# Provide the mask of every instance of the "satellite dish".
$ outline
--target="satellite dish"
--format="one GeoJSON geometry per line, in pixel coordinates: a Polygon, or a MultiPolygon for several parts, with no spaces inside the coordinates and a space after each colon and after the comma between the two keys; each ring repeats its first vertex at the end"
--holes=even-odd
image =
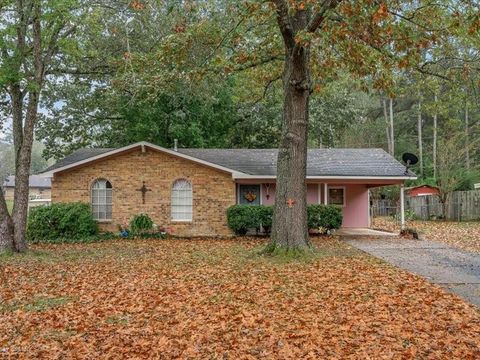
{"type": "Polygon", "coordinates": [[[414,165],[418,163],[418,157],[415,155],[411,153],[405,153],[402,155],[402,159],[408,167],[409,166],[414,165]]]}
{"type": "Polygon", "coordinates": [[[415,155],[411,153],[405,153],[402,155],[402,159],[406,166],[406,169],[405,174],[408,175],[408,171],[410,167],[418,163],[418,157],[415,155]]]}

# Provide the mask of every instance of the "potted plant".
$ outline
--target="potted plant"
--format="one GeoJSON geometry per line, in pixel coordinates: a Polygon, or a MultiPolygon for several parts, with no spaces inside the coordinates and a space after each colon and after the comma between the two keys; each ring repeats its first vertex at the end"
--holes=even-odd
{"type": "Polygon", "coordinates": [[[122,223],[118,225],[119,230],[121,238],[127,238],[129,235],[129,224],[127,219],[124,219],[122,223]]]}

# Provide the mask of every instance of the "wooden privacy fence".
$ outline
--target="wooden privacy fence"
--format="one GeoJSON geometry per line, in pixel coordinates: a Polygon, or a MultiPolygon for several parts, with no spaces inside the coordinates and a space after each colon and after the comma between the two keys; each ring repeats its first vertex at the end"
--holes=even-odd
{"type": "Polygon", "coordinates": [[[452,193],[449,203],[449,206],[447,206],[447,219],[456,220],[480,220],[480,190],[474,190],[470,191],[459,191],[452,193]]]}
{"type": "MultiPolygon", "coordinates": [[[[464,221],[473,220],[480,220],[480,190],[473,190],[469,191],[458,191],[451,194],[447,205],[446,216],[448,220],[464,221]]],[[[423,196],[413,197],[405,196],[405,210],[413,212],[417,218],[424,220],[433,219],[442,217],[442,204],[437,196],[423,196]]],[[[371,212],[372,216],[395,216],[400,210],[400,205],[398,201],[386,200],[373,200],[371,208],[371,212]]]]}
{"type": "Polygon", "coordinates": [[[395,216],[397,212],[400,208],[399,203],[396,202],[392,200],[382,199],[373,199],[370,206],[371,216],[375,217],[390,216],[395,216]]]}

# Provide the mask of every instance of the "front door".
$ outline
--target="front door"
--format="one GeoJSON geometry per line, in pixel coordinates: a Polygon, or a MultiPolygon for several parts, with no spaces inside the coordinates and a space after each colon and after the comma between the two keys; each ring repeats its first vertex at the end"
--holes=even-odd
{"type": "Polygon", "coordinates": [[[260,205],[260,195],[261,197],[260,190],[260,185],[241,185],[243,184],[239,185],[239,199],[238,203],[241,204],[256,205],[260,205]]]}

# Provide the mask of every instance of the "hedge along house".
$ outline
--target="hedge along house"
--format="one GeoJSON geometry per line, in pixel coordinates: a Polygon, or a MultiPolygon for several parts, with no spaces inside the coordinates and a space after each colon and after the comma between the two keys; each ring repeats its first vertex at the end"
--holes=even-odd
{"type": "MultiPolygon", "coordinates": [[[[174,234],[181,236],[220,236],[231,235],[227,226],[226,209],[233,204],[272,205],[275,201],[275,189],[277,150],[264,149],[167,149],[145,142],[141,142],[115,149],[82,149],[68,156],[46,170],[42,176],[52,177],[52,202],[86,202],[91,204],[94,216],[104,231],[115,231],[120,223],[136,214],[146,213],[160,226],[169,227],[174,234]]],[[[343,207],[343,227],[366,227],[370,226],[369,205],[369,188],[395,184],[403,187],[404,180],[415,178],[414,174],[405,171],[405,167],[381,149],[309,149],[307,167],[307,202],[313,204],[333,204],[343,207]]]]}

